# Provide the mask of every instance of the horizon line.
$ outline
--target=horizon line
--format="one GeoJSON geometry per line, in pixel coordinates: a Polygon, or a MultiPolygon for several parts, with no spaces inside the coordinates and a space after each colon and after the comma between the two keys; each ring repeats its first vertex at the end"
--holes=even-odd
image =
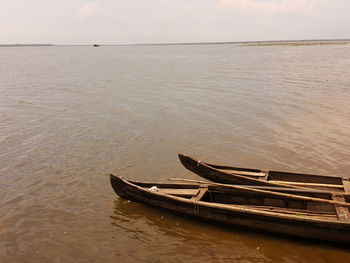
{"type": "Polygon", "coordinates": [[[155,43],[157,42],[149,43],[135,43],[113,44],[100,44],[96,43],[86,44],[68,44],[36,43],[26,43],[0,44],[0,47],[5,47],[26,46],[90,46],[96,44],[103,46],[127,46],[150,45],[199,45],[222,44],[238,44],[261,43],[278,43],[299,42],[303,42],[322,41],[326,42],[333,41],[337,42],[338,41],[350,41],[350,39],[344,38],[345,39],[340,39],[311,39],[289,40],[264,40],[242,41],[218,41],[196,42],[173,42],[155,43]]]}

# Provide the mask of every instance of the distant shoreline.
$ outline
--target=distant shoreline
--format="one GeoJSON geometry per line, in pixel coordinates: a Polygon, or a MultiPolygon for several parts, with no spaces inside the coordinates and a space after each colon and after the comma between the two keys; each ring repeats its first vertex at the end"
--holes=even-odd
{"type": "Polygon", "coordinates": [[[312,39],[308,40],[278,40],[256,41],[239,41],[217,42],[199,42],[177,43],[160,43],[138,44],[134,44],[106,45],[103,46],[123,46],[136,45],[134,46],[141,45],[211,45],[215,44],[215,45],[219,44],[230,45],[228,44],[239,45],[272,45],[293,44],[311,44],[315,43],[320,44],[318,43],[331,44],[345,44],[350,43],[350,39],[312,39]]]}
{"type": "Polygon", "coordinates": [[[54,44],[0,44],[0,47],[28,47],[26,46],[34,47],[39,46],[37,47],[46,46],[54,46],[54,44]]]}
{"type": "MultiPolygon", "coordinates": [[[[99,44],[99,46],[158,46],[165,45],[163,46],[170,45],[231,45],[254,46],[292,46],[315,45],[337,45],[348,44],[350,43],[350,39],[311,39],[309,40],[280,40],[258,41],[238,41],[216,42],[191,42],[175,43],[177,42],[171,43],[143,43],[111,44],[99,44]]],[[[0,47],[36,47],[59,46],[93,46],[93,44],[57,44],[59,45],[53,44],[0,44],[0,47]]]]}
{"type": "Polygon", "coordinates": [[[342,45],[349,44],[350,42],[350,41],[305,41],[303,42],[286,42],[268,43],[251,43],[243,44],[243,46],[285,46],[304,46],[323,45],[342,45]]]}

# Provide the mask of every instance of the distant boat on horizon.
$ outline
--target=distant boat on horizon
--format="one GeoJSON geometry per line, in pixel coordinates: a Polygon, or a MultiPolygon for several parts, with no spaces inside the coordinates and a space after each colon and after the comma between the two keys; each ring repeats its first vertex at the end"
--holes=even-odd
{"type": "Polygon", "coordinates": [[[98,44],[93,44],[93,47],[100,47],[100,45],[98,44]]]}

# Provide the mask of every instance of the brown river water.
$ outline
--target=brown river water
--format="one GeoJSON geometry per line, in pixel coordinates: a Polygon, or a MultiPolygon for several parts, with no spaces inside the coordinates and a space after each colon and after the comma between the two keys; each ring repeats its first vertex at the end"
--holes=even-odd
{"type": "Polygon", "coordinates": [[[350,262],[350,251],[347,247],[251,232],[240,227],[230,228],[197,220],[144,205],[126,201],[116,196],[109,183],[109,172],[131,179],[153,181],[173,177],[199,179],[183,168],[177,158],[177,152],[184,152],[205,161],[254,168],[333,175],[349,176],[350,164],[350,45],[298,46],[273,46],[251,47],[234,45],[160,45],[156,46],[104,46],[100,48],[69,46],[0,48],[0,262],[245,262],[313,262],[350,262]]]}

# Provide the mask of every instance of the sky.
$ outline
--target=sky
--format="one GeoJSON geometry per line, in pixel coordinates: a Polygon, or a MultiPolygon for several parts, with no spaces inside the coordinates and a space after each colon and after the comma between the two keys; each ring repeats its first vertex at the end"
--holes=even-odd
{"type": "Polygon", "coordinates": [[[194,42],[210,42],[243,41],[320,39],[350,39],[350,0],[0,0],[0,44],[21,43],[82,44],[98,43],[103,44],[173,43],[194,42]]]}

